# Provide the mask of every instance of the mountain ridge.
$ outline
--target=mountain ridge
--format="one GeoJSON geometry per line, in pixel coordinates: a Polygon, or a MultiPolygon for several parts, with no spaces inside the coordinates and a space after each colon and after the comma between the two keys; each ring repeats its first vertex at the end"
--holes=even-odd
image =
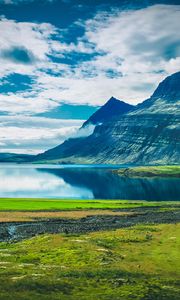
{"type": "Polygon", "coordinates": [[[83,127],[87,126],[89,124],[98,125],[99,123],[103,123],[108,121],[110,120],[117,115],[126,113],[134,108],[134,106],[127,103],[123,101],[117,99],[113,97],[111,97],[111,98],[92,115],[91,115],[87,121],[86,120],[82,126],[83,127]]]}
{"type": "MultiPolygon", "coordinates": [[[[112,96],[109,100],[94,113],[92,115],[88,120],[84,122],[81,128],[79,129],[78,134],[80,135],[84,128],[86,128],[91,125],[95,125],[97,126],[101,124],[101,125],[110,121],[118,116],[118,115],[123,114],[134,109],[134,106],[127,103],[123,101],[117,99],[113,97],[112,96]],[[109,113],[109,109],[111,113],[110,115],[109,113]]],[[[37,155],[35,159],[35,160],[40,158],[42,157],[51,151],[51,156],[52,158],[56,158],[58,154],[57,152],[58,152],[59,147],[61,147],[61,152],[65,152],[68,147],[70,146],[77,150],[80,142],[83,140],[84,136],[75,138],[73,137],[66,140],[61,144],[57,146],[52,149],[46,151],[42,154],[37,155]]]]}
{"type": "Polygon", "coordinates": [[[124,114],[120,115],[115,119],[101,125],[97,125],[92,135],[84,138],[80,138],[75,140],[71,139],[56,147],[43,153],[36,158],[42,160],[55,159],[60,162],[85,163],[115,163],[122,164],[126,163],[131,164],[159,164],[180,163],[179,158],[180,143],[179,139],[180,133],[179,127],[180,119],[179,111],[180,89],[180,71],[163,80],[149,99],[140,104],[133,110],[124,114]]]}

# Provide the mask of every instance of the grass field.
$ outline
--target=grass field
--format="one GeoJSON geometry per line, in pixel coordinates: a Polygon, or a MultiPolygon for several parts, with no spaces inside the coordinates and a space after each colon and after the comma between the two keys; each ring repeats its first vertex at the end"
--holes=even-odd
{"type": "Polygon", "coordinates": [[[92,300],[97,299],[110,300],[129,299],[146,300],[167,299],[171,300],[179,299],[178,282],[178,278],[180,275],[179,255],[180,239],[180,225],[140,225],[126,229],[119,229],[115,231],[98,232],[82,235],[72,235],[68,236],[56,234],[52,235],[42,235],[20,242],[12,244],[4,243],[0,243],[0,299],[3,300],[61,300],[92,300]]]}
{"type": "MultiPolygon", "coordinates": [[[[120,229],[77,234],[43,234],[17,242],[0,242],[0,300],[122,300],[176,300],[180,299],[179,294],[180,259],[179,255],[180,243],[180,223],[172,224],[151,224],[151,217],[150,222],[120,229]]],[[[2,227],[7,222],[36,220],[50,218],[83,218],[89,215],[104,215],[129,216],[135,212],[131,210],[141,208],[140,212],[145,213],[145,209],[149,211],[160,211],[165,212],[169,210],[179,211],[179,202],[158,202],[111,200],[80,200],[36,199],[4,199],[0,198],[0,220],[2,227]]]]}
{"type": "Polygon", "coordinates": [[[173,204],[178,205],[178,202],[157,202],[139,201],[117,200],[71,200],[65,199],[67,200],[59,199],[35,199],[31,198],[27,199],[22,199],[14,198],[16,199],[8,198],[4,199],[0,197],[0,211],[5,211],[9,210],[13,211],[17,210],[18,211],[35,211],[46,210],[50,211],[57,210],[68,210],[101,209],[117,209],[126,208],[147,207],[151,207],[155,206],[159,207],[166,206],[173,204]]]}
{"type": "Polygon", "coordinates": [[[130,176],[150,177],[157,176],[162,177],[160,176],[167,177],[180,177],[180,167],[179,165],[175,165],[173,166],[145,166],[135,167],[123,169],[116,170],[113,172],[117,172],[120,174],[130,176]]]}

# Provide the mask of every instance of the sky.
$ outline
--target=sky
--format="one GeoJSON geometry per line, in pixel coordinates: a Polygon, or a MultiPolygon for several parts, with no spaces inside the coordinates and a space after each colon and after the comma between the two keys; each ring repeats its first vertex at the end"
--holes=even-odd
{"type": "Polygon", "coordinates": [[[61,143],[67,138],[78,135],[77,130],[85,120],[112,96],[124,101],[135,105],[150,97],[159,82],[169,75],[180,70],[180,0],[171,1],[165,0],[156,1],[140,0],[129,1],[125,0],[16,0],[0,0],[0,152],[29,153],[40,153],[61,143]]]}

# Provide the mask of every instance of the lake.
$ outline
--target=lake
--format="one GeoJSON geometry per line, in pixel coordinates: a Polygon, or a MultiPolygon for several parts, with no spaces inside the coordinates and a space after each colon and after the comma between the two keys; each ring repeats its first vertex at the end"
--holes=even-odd
{"type": "Polygon", "coordinates": [[[112,170],[119,166],[103,166],[93,165],[89,166],[79,165],[26,165],[4,164],[0,164],[0,197],[10,197],[55,198],[104,199],[119,199],[155,201],[180,200],[180,179],[176,178],[127,178],[113,173],[112,170]]]}

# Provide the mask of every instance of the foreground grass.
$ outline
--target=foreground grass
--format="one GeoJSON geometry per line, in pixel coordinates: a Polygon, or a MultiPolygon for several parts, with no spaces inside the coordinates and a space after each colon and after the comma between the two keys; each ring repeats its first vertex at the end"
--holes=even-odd
{"type": "Polygon", "coordinates": [[[96,209],[121,209],[128,208],[147,207],[151,207],[155,206],[160,207],[164,207],[168,206],[172,204],[174,205],[178,205],[178,202],[155,202],[139,201],[117,200],[75,200],[65,199],[67,200],[59,199],[54,200],[52,199],[35,199],[31,198],[27,199],[23,199],[14,198],[16,199],[8,198],[0,198],[0,211],[43,211],[48,210],[46,211],[63,210],[73,210],[96,209]]]}
{"type": "Polygon", "coordinates": [[[12,244],[0,243],[0,299],[5,300],[17,299],[20,300],[52,300],[77,300],[81,299],[85,300],[104,299],[102,300],[137,299],[149,300],[162,299],[179,299],[178,288],[178,278],[180,275],[179,254],[180,240],[180,224],[173,225],[168,224],[164,225],[140,225],[133,227],[114,231],[98,232],[76,236],[69,235],[64,236],[59,234],[38,236],[28,240],[12,244]]]}
{"type": "Polygon", "coordinates": [[[130,168],[116,170],[113,172],[117,172],[120,174],[128,176],[132,176],[149,177],[154,176],[173,177],[180,177],[180,166],[176,165],[174,166],[146,166],[130,168]]]}

